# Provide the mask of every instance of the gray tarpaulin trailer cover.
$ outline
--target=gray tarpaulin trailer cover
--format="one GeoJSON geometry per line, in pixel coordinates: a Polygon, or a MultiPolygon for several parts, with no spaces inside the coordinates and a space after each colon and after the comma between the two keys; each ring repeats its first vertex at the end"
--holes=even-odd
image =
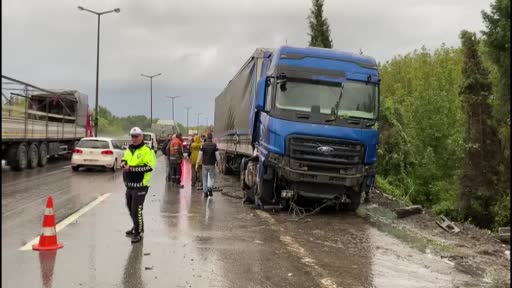
{"type": "Polygon", "coordinates": [[[258,48],[224,89],[215,99],[215,109],[214,130],[216,138],[234,134],[247,134],[251,127],[249,127],[250,111],[253,106],[251,95],[251,86],[256,84],[260,77],[261,72],[262,60],[266,52],[271,51],[270,49],[262,48],[258,48]]]}

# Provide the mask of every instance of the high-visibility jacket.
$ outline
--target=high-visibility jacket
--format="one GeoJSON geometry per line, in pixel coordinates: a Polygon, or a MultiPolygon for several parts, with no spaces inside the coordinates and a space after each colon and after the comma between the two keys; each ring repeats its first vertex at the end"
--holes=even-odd
{"type": "Polygon", "coordinates": [[[176,138],[172,140],[169,146],[171,160],[177,161],[179,164],[183,158],[183,144],[181,140],[177,138],[176,138]]]}
{"type": "MultiPolygon", "coordinates": [[[[191,155],[190,157],[192,166],[193,165],[196,165],[200,149],[202,144],[200,136],[195,136],[194,138],[194,142],[190,145],[190,149],[191,155]]],[[[198,164],[200,165],[200,163],[197,163],[198,164]]]]}
{"type": "Polygon", "coordinates": [[[124,155],[123,160],[129,167],[129,171],[124,173],[124,180],[126,188],[140,188],[149,187],[151,176],[150,172],[154,169],[156,161],[156,156],[153,150],[145,144],[141,145],[143,146],[135,147],[134,145],[130,145],[126,151],[124,155]]]}

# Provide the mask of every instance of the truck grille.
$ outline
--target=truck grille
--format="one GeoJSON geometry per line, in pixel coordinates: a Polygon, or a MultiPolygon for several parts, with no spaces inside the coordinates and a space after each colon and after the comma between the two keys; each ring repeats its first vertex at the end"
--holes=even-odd
{"type": "Polygon", "coordinates": [[[309,136],[289,136],[287,143],[287,153],[292,159],[315,162],[342,164],[359,164],[363,163],[364,155],[364,145],[358,142],[337,139],[313,137],[309,136]]]}

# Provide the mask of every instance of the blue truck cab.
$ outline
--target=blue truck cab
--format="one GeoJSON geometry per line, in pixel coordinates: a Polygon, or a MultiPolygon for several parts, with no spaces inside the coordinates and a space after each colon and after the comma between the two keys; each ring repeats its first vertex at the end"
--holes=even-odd
{"type": "MultiPolygon", "coordinates": [[[[239,110],[246,106],[248,111],[241,114],[248,118],[247,124],[237,120],[236,113],[224,113],[225,118],[235,114],[231,127],[225,123],[222,135],[216,140],[221,144],[225,162],[223,166],[240,173],[241,186],[245,192],[247,202],[254,202],[261,207],[268,205],[285,205],[300,198],[324,200],[335,200],[349,210],[356,210],[374,183],[378,141],[377,120],[379,108],[379,76],[376,61],[371,57],[322,48],[300,48],[284,46],[274,50],[263,49],[253,55],[251,69],[244,66],[249,78],[245,80],[248,99],[239,110]],[[245,131],[235,124],[249,128],[245,131]]],[[[243,69],[234,78],[242,79],[243,69]]],[[[232,80],[232,86],[242,86],[232,80]]],[[[215,132],[219,131],[215,123],[215,132]]]]}

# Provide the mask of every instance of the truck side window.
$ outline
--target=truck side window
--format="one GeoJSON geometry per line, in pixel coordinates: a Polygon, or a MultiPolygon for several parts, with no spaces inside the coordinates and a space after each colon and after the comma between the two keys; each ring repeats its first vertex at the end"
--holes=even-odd
{"type": "Polygon", "coordinates": [[[265,103],[265,111],[270,111],[272,107],[273,90],[273,86],[274,80],[272,77],[270,83],[267,87],[265,103]]]}

